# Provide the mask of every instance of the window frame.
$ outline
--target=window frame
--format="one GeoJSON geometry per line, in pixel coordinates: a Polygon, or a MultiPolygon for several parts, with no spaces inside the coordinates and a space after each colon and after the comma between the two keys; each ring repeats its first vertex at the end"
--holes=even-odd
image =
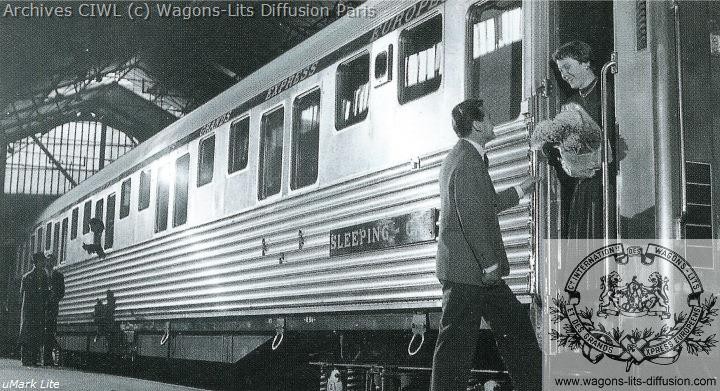
{"type": "Polygon", "coordinates": [[[71,216],[71,217],[70,240],[74,240],[78,237],[79,219],[79,206],[76,206],[76,207],[72,209],[71,216]]]}
{"type": "Polygon", "coordinates": [[[45,237],[44,246],[44,251],[48,251],[52,248],[52,244],[53,224],[51,220],[50,222],[46,223],[45,237]]]}
{"type": "Polygon", "coordinates": [[[245,114],[245,115],[233,121],[230,126],[228,133],[228,149],[227,172],[228,175],[239,173],[247,169],[249,165],[250,151],[250,131],[251,119],[249,114],[245,114]],[[247,120],[247,147],[245,155],[245,163],[242,167],[234,169],[235,155],[233,147],[234,146],[233,142],[236,138],[232,136],[237,130],[237,133],[241,133],[244,129],[234,129],[235,125],[243,122],[247,120]]]}
{"type": "Polygon", "coordinates": [[[36,248],[33,250],[36,252],[43,252],[44,248],[44,243],[45,239],[44,232],[44,228],[42,224],[40,224],[40,225],[36,230],[36,239],[37,237],[36,248]]]}
{"type": "Polygon", "coordinates": [[[115,192],[108,194],[105,204],[104,219],[105,228],[104,233],[103,244],[103,248],[106,249],[112,248],[114,245],[114,230],[116,218],[116,209],[117,197],[115,192]]]}
{"type": "Polygon", "coordinates": [[[197,164],[196,187],[201,187],[208,184],[212,182],[214,177],[217,138],[214,132],[205,136],[199,140],[197,150],[197,164]],[[209,177],[206,178],[202,176],[203,167],[208,167],[203,165],[203,147],[208,140],[212,139],[212,159],[210,159],[209,172],[209,177]]]}
{"type": "Polygon", "coordinates": [[[445,65],[445,31],[444,33],[445,19],[443,13],[439,12],[434,12],[416,23],[401,30],[398,39],[397,92],[398,102],[403,105],[429,95],[439,90],[444,79],[445,65]],[[438,17],[440,21],[440,40],[435,45],[441,42],[441,53],[442,57],[439,70],[440,71],[437,77],[433,77],[431,81],[426,80],[410,86],[405,85],[406,74],[405,70],[406,54],[408,49],[409,43],[404,41],[404,37],[420,28],[426,24],[431,22],[438,17]]]}
{"type": "Polygon", "coordinates": [[[57,220],[59,221],[54,222],[53,229],[53,234],[52,253],[56,258],[56,260],[59,256],[60,246],[60,241],[61,237],[60,236],[61,220],[57,220]]]}
{"type": "Polygon", "coordinates": [[[190,172],[190,153],[186,153],[175,159],[175,180],[173,184],[173,189],[174,193],[173,200],[173,216],[172,227],[174,228],[187,223],[188,219],[189,192],[190,172]],[[178,172],[179,165],[182,159],[186,160],[183,164],[186,172],[185,176],[184,191],[184,205],[182,218],[181,222],[178,217],[178,204],[179,196],[178,198],[179,191],[178,187],[180,182],[178,180],[179,177],[178,172]]]}
{"type": "Polygon", "coordinates": [[[384,48],[376,52],[374,55],[372,70],[372,73],[374,81],[374,87],[377,88],[382,86],[390,82],[394,79],[393,75],[395,71],[394,68],[394,56],[395,52],[393,43],[390,43],[384,48]],[[377,73],[378,61],[379,57],[384,54],[386,56],[385,63],[385,74],[378,76],[377,73]]]}
{"type": "Polygon", "coordinates": [[[168,230],[169,226],[168,222],[170,214],[169,210],[170,204],[170,185],[171,183],[163,181],[159,179],[163,171],[171,172],[171,162],[164,162],[157,170],[155,209],[155,219],[154,230],[155,234],[159,234],[168,230]],[[162,228],[160,226],[160,215],[157,213],[160,209],[160,203],[162,199],[161,195],[163,195],[166,193],[167,200],[166,202],[164,216],[165,214],[164,222],[162,228]],[[161,191],[160,185],[167,183],[167,190],[161,194],[160,189],[161,191]]]}
{"type": "Polygon", "coordinates": [[[321,86],[317,85],[295,96],[292,102],[292,120],[290,162],[290,191],[298,191],[317,184],[319,179],[320,155],[320,142],[322,103],[323,96],[321,86]],[[317,92],[317,142],[318,144],[316,150],[317,154],[316,158],[315,177],[311,183],[301,185],[297,185],[298,180],[296,177],[296,167],[297,155],[299,148],[297,133],[299,132],[299,116],[300,112],[297,110],[299,101],[308,98],[317,92]]]}
{"type": "Polygon", "coordinates": [[[119,217],[119,221],[129,216],[131,208],[132,181],[132,177],[129,177],[121,183],[120,200],[119,217]]]}
{"type": "MultiPolygon", "coordinates": [[[[473,28],[475,23],[480,22],[474,22],[475,14],[478,13],[482,14],[490,9],[494,2],[476,2],[468,7],[465,18],[465,73],[463,77],[465,82],[465,95],[469,97],[476,95],[473,90],[475,86],[472,80],[474,76],[474,62],[481,57],[492,52],[485,53],[477,57],[474,56],[474,48],[475,40],[473,28]]],[[[499,124],[515,121],[523,116],[522,109],[523,86],[526,78],[525,71],[523,65],[525,54],[522,48],[522,43],[525,39],[525,26],[523,23],[520,41],[521,43],[521,55],[519,91],[519,97],[518,114],[513,117],[499,119],[497,113],[494,112],[491,107],[486,107],[486,109],[495,121],[499,124]]],[[[506,2],[509,5],[518,4],[522,17],[523,7],[522,0],[510,0],[506,2]]],[[[493,49],[493,52],[499,50],[507,44],[493,49]]],[[[509,44],[511,45],[517,41],[513,41],[509,44]]],[[[494,29],[498,29],[497,24],[494,29]]],[[[497,40],[497,36],[493,39],[497,40]]]]}
{"type": "Polygon", "coordinates": [[[284,102],[265,111],[261,116],[260,121],[259,144],[258,158],[257,191],[258,201],[262,201],[273,198],[282,194],[283,184],[283,169],[285,164],[284,153],[284,139],[285,127],[287,122],[285,117],[286,113],[284,102]],[[280,182],[277,193],[267,194],[264,192],[265,186],[265,180],[263,175],[263,171],[265,163],[265,118],[278,111],[282,111],[282,124],[280,134],[283,140],[280,142],[281,150],[281,157],[279,177],[280,182]]]}
{"type": "Polygon", "coordinates": [[[101,198],[96,201],[95,205],[94,218],[97,218],[104,222],[105,212],[105,202],[104,198],[101,198]]]}
{"type": "Polygon", "coordinates": [[[83,224],[82,235],[89,234],[90,230],[89,222],[92,217],[93,209],[93,204],[92,199],[87,199],[83,204],[83,224]]]}
{"type": "Polygon", "coordinates": [[[335,128],[337,132],[352,126],[363,122],[368,117],[370,110],[370,99],[371,65],[372,57],[369,50],[366,48],[338,63],[335,73],[335,93],[334,98],[335,108],[334,112],[335,120],[335,128]],[[362,114],[352,117],[346,120],[342,112],[343,111],[342,98],[341,92],[344,92],[345,88],[347,82],[343,82],[341,74],[341,67],[350,67],[350,64],[364,57],[367,57],[367,87],[367,95],[365,109],[362,114]]]}
{"type": "Polygon", "coordinates": [[[148,209],[150,205],[151,201],[152,179],[152,169],[148,167],[148,169],[140,171],[138,190],[138,211],[142,211],[148,209]]]}
{"type": "Polygon", "coordinates": [[[68,228],[69,219],[70,218],[66,217],[62,220],[61,231],[60,252],[61,253],[57,254],[58,264],[63,263],[66,259],[69,229],[68,228]]]}

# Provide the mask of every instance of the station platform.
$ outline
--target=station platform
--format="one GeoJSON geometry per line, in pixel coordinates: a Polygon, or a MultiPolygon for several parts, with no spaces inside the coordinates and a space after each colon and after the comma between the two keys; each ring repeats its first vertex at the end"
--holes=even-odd
{"type": "Polygon", "coordinates": [[[19,360],[7,359],[0,359],[0,390],[49,390],[74,391],[196,391],[201,389],[133,378],[76,370],[71,368],[49,367],[26,367],[21,365],[19,360]]]}

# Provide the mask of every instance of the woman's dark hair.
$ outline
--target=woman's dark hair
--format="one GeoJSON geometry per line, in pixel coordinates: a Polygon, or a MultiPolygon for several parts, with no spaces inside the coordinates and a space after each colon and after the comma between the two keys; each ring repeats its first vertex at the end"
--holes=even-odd
{"type": "Polygon", "coordinates": [[[483,102],[481,99],[468,99],[455,106],[452,111],[452,115],[454,122],[454,129],[458,137],[463,138],[469,135],[473,129],[472,127],[473,121],[483,121],[484,117],[483,102]]]}
{"type": "Polygon", "coordinates": [[[567,58],[571,58],[576,60],[581,63],[589,63],[592,61],[593,53],[592,47],[588,44],[582,41],[575,40],[566,43],[560,46],[552,55],[553,60],[556,61],[567,58]]]}

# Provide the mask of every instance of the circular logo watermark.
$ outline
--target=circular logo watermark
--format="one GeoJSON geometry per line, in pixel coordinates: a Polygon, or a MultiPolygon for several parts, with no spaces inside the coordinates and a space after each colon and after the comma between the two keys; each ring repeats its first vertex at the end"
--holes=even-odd
{"type": "Polygon", "coordinates": [[[625,248],[621,242],[599,248],[583,258],[573,269],[564,286],[565,295],[558,294],[550,307],[551,321],[558,326],[550,332],[550,337],[561,346],[580,351],[587,360],[595,364],[605,357],[626,363],[626,372],[633,366],[647,362],[666,365],[677,361],[683,349],[694,355],[701,353],[709,354],[717,342],[715,334],[706,335],[702,329],[711,324],[717,315],[716,298],[713,294],[702,299],[703,285],[694,269],[681,255],[669,248],[650,242],[644,252],[642,247],[634,246],[625,248]],[[682,291],[684,296],[676,300],[670,292],[682,291]],[[629,329],[620,328],[620,324],[629,324],[637,327],[629,329]],[[678,290],[669,290],[670,281],[678,286],[678,290]],[[583,294],[583,290],[600,292],[594,295],[583,294]],[[677,307],[684,307],[682,311],[672,311],[677,307]]]}

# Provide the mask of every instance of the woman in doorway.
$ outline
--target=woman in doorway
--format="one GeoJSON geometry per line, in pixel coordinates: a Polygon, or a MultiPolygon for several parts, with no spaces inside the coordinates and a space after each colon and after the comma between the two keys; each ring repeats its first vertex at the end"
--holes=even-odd
{"type": "MultiPolygon", "coordinates": [[[[563,110],[581,111],[588,114],[594,124],[584,120],[574,124],[575,130],[568,132],[559,139],[543,137],[542,131],[533,137],[537,141],[542,140],[546,144],[544,148],[551,164],[555,167],[562,185],[573,188],[568,208],[563,215],[562,237],[573,239],[598,239],[604,236],[602,170],[599,162],[601,139],[595,140],[597,133],[601,135],[602,115],[601,105],[602,93],[597,76],[591,64],[592,48],[587,43],[580,41],[571,41],[558,48],[553,55],[553,59],[557,65],[563,79],[574,92],[564,102],[563,110]],[[577,144],[578,136],[582,139],[587,136],[580,145],[575,145],[574,151],[570,151],[566,148],[568,144],[577,144]],[[572,163],[580,164],[580,168],[571,169],[572,163]],[[588,159],[594,156],[593,162],[588,159]]],[[[551,129],[558,126],[568,126],[568,118],[564,118],[564,124],[556,123],[546,129],[551,129]]],[[[614,194],[614,181],[610,181],[611,194],[614,194]]],[[[610,177],[614,177],[614,167],[610,167],[610,177]]],[[[615,122],[610,115],[608,121],[611,125],[615,122]]],[[[611,162],[614,148],[611,143],[611,162]]],[[[584,115],[574,116],[583,119],[584,115]]]]}

